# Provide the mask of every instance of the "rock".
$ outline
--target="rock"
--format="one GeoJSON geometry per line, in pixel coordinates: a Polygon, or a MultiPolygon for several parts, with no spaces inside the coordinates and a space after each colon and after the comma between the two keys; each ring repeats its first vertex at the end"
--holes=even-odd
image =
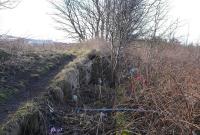
{"type": "Polygon", "coordinates": [[[75,94],[77,93],[77,91],[76,91],[78,87],[79,89],[79,70],[75,68],[73,68],[71,69],[66,72],[65,71],[64,84],[64,93],[66,98],[70,98],[71,101],[72,99],[73,94],[75,94]]]}
{"type": "Polygon", "coordinates": [[[63,103],[64,101],[64,94],[61,88],[56,86],[53,86],[49,87],[49,90],[50,94],[56,102],[63,103]]]}

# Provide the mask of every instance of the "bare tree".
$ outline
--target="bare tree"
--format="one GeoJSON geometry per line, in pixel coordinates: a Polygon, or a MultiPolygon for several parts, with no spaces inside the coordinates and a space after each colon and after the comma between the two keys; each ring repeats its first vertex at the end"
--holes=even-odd
{"type": "MultiPolygon", "coordinates": [[[[19,4],[19,1],[17,0],[0,0],[0,10],[7,9],[11,9],[15,7],[19,4]]],[[[2,36],[0,33],[0,38],[1,40],[2,36]]]]}
{"type": "Polygon", "coordinates": [[[59,2],[51,1],[57,12],[53,18],[60,24],[59,28],[65,31],[69,34],[70,32],[71,37],[79,38],[80,40],[84,40],[94,38],[99,38],[111,41],[113,37],[115,40],[120,38],[126,41],[129,39],[144,35],[145,31],[145,27],[150,21],[147,17],[151,11],[153,6],[157,0],[151,2],[144,0],[125,0],[127,1],[121,0],[81,0],[60,0],[59,2]]]}
{"type": "Polygon", "coordinates": [[[179,23],[180,23],[178,19],[176,19],[174,20],[169,17],[168,18],[169,9],[169,5],[167,1],[165,0],[157,0],[154,6],[153,13],[153,19],[151,29],[152,29],[150,34],[149,36],[153,41],[157,41],[165,39],[166,40],[170,40],[175,38],[175,36],[176,32],[179,27],[179,23]]]}
{"type": "Polygon", "coordinates": [[[56,11],[54,18],[60,25],[59,29],[64,30],[70,37],[79,39],[79,41],[82,41],[95,38],[102,39],[109,42],[109,46],[111,54],[111,62],[113,71],[113,75],[116,70],[118,63],[120,57],[123,52],[122,50],[128,43],[134,39],[148,35],[153,32],[153,36],[156,36],[162,25],[161,21],[163,21],[167,13],[167,8],[162,8],[165,4],[165,0],[60,0],[60,2],[56,1],[51,1],[52,5],[55,7],[56,11]]]}

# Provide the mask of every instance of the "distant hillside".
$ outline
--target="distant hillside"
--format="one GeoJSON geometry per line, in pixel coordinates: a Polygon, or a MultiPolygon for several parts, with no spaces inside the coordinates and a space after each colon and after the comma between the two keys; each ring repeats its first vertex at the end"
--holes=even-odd
{"type": "Polygon", "coordinates": [[[44,45],[59,44],[64,44],[66,43],[56,42],[52,40],[35,39],[29,38],[19,37],[8,35],[1,35],[0,37],[0,41],[1,43],[4,42],[2,43],[7,42],[17,42],[15,41],[22,43],[32,45],[44,45]]]}
{"type": "Polygon", "coordinates": [[[52,44],[55,42],[51,40],[47,40],[35,39],[25,39],[25,40],[28,44],[35,45],[39,45],[48,44],[52,44]]]}

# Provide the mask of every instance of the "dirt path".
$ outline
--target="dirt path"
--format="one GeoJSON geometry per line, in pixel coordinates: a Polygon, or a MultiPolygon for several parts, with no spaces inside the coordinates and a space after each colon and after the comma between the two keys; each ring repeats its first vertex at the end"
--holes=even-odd
{"type": "Polygon", "coordinates": [[[0,125],[4,123],[9,117],[11,115],[16,112],[20,105],[22,105],[38,96],[42,93],[46,91],[46,87],[47,87],[49,83],[60,70],[67,64],[75,58],[72,56],[71,56],[67,59],[66,59],[59,64],[56,68],[49,71],[46,76],[44,76],[37,80],[33,80],[29,82],[29,83],[24,90],[22,90],[16,95],[7,101],[6,103],[0,104],[0,125]]]}

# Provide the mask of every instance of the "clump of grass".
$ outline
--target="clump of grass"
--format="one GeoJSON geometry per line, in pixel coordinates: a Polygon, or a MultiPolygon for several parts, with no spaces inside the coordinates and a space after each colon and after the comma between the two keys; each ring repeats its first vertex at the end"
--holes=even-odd
{"type": "Polygon", "coordinates": [[[36,105],[32,102],[27,102],[27,103],[20,107],[13,116],[14,119],[17,118],[25,116],[29,113],[31,113],[35,106],[36,105]]]}

